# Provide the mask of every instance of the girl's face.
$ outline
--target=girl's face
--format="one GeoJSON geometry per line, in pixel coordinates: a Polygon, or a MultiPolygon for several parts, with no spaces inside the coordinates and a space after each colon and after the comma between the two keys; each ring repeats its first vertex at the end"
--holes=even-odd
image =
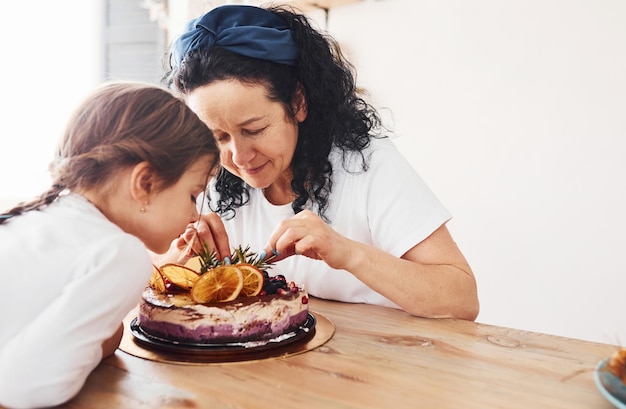
{"type": "Polygon", "coordinates": [[[186,228],[188,224],[197,221],[198,215],[196,198],[204,192],[208,178],[208,173],[212,164],[210,156],[204,156],[195,162],[176,183],[163,190],[151,194],[149,202],[145,207],[145,211],[139,237],[150,250],[157,253],[163,253],[167,251],[172,241],[180,235],[186,228]]]}
{"type": "Polygon", "coordinates": [[[306,110],[297,110],[295,118],[290,118],[283,105],[269,99],[264,85],[252,85],[235,80],[223,80],[198,88],[190,93],[187,100],[188,104],[213,132],[219,148],[221,165],[254,188],[268,188],[278,181],[290,183],[291,179],[290,167],[298,137],[298,123],[306,119],[306,110]]]}

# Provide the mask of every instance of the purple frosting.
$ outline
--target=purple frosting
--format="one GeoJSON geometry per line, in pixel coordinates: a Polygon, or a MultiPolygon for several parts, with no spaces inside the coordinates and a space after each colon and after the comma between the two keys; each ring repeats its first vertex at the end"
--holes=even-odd
{"type": "Polygon", "coordinates": [[[265,321],[252,320],[246,325],[235,330],[231,324],[222,324],[210,326],[199,326],[195,329],[191,330],[181,325],[163,322],[156,322],[148,320],[140,314],[139,320],[141,329],[150,335],[164,339],[185,342],[203,344],[219,344],[268,340],[293,331],[300,327],[306,320],[309,312],[305,310],[289,318],[289,322],[287,327],[275,327],[272,331],[271,322],[265,321]]]}

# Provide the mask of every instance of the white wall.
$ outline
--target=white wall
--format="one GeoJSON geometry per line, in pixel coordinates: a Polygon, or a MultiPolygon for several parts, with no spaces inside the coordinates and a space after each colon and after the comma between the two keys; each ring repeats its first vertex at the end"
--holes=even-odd
{"type": "Polygon", "coordinates": [[[393,115],[398,146],[455,216],[448,226],[476,272],[482,309],[477,321],[626,346],[626,268],[624,261],[626,242],[626,37],[626,3],[622,0],[536,0],[514,1],[488,0],[384,0],[363,2],[331,9],[328,29],[342,44],[357,68],[359,84],[369,90],[376,106],[389,108],[393,115]]]}
{"type": "Polygon", "coordinates": [[[96,84],[101,49],[99,45],[101,28],[99,16],[101,9],[100,1],[68,0],[30,0],[3,2],[0,8],[0,48],[1,52],[0,75],[2,79],[2,108],[0,112],[0,210],[5,210],[20,200],[30,199],[48,187],[50,183],[48,164],[53,160],[56,144],[72,111],[82,99],[96,84]]]}

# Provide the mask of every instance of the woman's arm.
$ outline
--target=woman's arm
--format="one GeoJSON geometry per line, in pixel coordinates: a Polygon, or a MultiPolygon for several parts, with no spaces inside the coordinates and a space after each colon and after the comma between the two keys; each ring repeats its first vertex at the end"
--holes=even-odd
{"type": "Polygon", "coordinates": [[[373,247],[355,244],[346,269],[375,290],[386,296],[412,315],[436,318],[457,318],[475,321],[479,312],[479,303],[475,278],[469,265],[453,240],[446,226],[444,224],[423,241],[415,246],[400,258],[391,255],[373,247]],[[385,280],[380,279],[381,270],[385,270],[385,280]]]}
{"type": "Polygon", "coordinates": [[[303,211],[292,218],[281,222],[273,232],[266,250],[268,254],[275,249],[281,254],[280,259],[296,254],[325,261],[331,268],[347,270],[371,288],[389,299],[406,311],[417,316],[436,318],[456,318],[475,320],[479,311],[479,305],[475,277],[465,258],[458,248],[445,225],[441,226],[427,238],[409,250],[400,258],[372,246],[348,239],[337,232],[311,211],[303,211]]]}

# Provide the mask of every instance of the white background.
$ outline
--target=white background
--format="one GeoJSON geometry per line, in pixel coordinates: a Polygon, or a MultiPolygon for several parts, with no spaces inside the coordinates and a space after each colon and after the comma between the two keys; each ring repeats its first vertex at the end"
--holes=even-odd
{"type": "MultiPolygon", "coordinates": [[[[624,245],[626,241],[626,3],[622,0],[510,0],[371,0],[331,9],[327,29],[340,41],[358,69],[358,81],[393,124],[401,150],[455,216],[448,226],[476,272],[482,309],[477,321],[613,344],[626,345],[624,245]]],[[[99,32],[93,2],[80,0],[12,2],[0,14],[1,76],[3,80],[0,155],[0,205],[35,194],[47,186],[47,164],[53,157],[53,149],[69,113],[93,84],[99,55],[96,43],[99,32]],[[69,7],[79,18],[64,16],[69,7]]]]}
{"type": "Polygon", "coordinates": [[[0,208],[2,211],[17,200],[29,199],[49,187],[48,164],[54,159],[54,150],[70,114],[82,99],[95,86],[101,50],[99,46],[101,27],[99,1],[89,0],[35,0],[4,2],[0,8],[0,76],[2,83],[0,118],[0,208]]]}
{"type": "Polygon", "coordinates": [[[478,321],[626,346],[626,180],[626,3],[622,0],[535,0],[513,1],[491,0],[386,0],[361,2],[331,10],[328,29],[338,38],[357,67],[359,84],[369,90],[377,106],[392,110],[398,146],[455,216],[448,226],[476,272],[482,306],[478,321]]]}

